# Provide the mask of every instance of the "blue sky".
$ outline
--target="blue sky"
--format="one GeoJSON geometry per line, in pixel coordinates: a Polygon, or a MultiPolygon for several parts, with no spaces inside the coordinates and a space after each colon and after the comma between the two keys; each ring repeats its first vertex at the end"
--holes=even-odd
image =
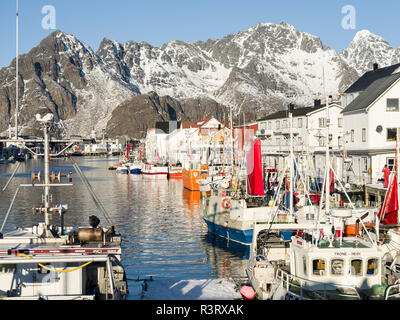
{"type": "MultiPolygon", "coordinates": [[[[171,40],[197,41],[223,37],[228,34],[244,30],[261,22],[279,23],[285,21],[293,25],[300,31],[307,32],[320,37],[323,43],[338,51],[348,46],[357,31],[367,29],[385,39],[394,47],[400,47],[400,37],[396,35],[400,27],[400,20],[397,16],[400,11],[400,0],[390,0],[373,1],[367,0],[273,0],[197,0],[155,0],[149,1],[118,0],[19,0],[20,14],[20,30],[19,53],[26,53],[54,30],[43,30],[41,21],[45,15],[40,12],[45,5],[53,5],[56,10],[56,28],[72,34],[96,51],[103,37],[123,42],[130,40],[147,42],[157,47],[171,40]],[[352,5],[356,10],[356,29],[344,30],[341,25],[344,15],[341,8],[346,5],[352,5]]],[[[0,0],[0,68],[9,65],[15,56],[15,0],[0,0]]]]}

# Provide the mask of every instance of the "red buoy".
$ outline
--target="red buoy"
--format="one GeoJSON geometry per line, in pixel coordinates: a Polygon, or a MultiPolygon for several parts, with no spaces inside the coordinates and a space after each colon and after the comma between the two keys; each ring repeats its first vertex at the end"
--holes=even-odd
{"type": "Polygon", "coordinates": [[[245,286],[247,285],[241,287],[243,288],[240,289],[240,293],[244,301],[245,300],[254,300],[256,296],[254,289],[250,286],[245,286]]]}

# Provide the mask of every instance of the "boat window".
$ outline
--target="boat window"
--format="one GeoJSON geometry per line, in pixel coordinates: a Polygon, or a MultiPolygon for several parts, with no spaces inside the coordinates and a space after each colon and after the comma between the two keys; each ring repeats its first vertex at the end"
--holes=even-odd
{"type": "Polygon", "coordinates": [[[313,262],[313,275],[317,275],[321,276],[325,275],[325,261],[322,259],[314,259],[313,262]]]}
{"type": "Polygon", "coordinates": [[[367,270],[367,275],[376,275],[378,272],[378,259],[374,258],[370,258],[372,259],[368,259],[367,270]]]}
{"type": "Polygon", "coordinates": [[[308,274],[307,269],[307,260],[306,256],[303,256],[303,271],[305,276],[309,275],[308,274]]]}
{"type": "Polygon", "coordinates": [[[355,259],[351,261],[351,267],[350,269],[351,275],[357,276],[361,276],[362,274],[362,260],[360,259],[355,259]]]}
{"type": "Polygon", "coordinates": [[[331,274],[334,275],[343,275],[344,273],[344,260],[342,259],[335,259],[331,260],[331,274]]]}

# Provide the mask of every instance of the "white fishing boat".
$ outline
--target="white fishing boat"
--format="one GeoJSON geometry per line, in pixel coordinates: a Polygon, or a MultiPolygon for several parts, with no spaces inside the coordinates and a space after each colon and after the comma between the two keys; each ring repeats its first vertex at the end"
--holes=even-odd
{"type": "Polygon", "coordinates": [[[145,163],[142,170],[142,173],[144,177],[161,178],[167,178],[168,172],[168,166],[157,164],[155,164],[145,163]]]}
{"type": "MultiPolygon", "coordinates": [[[[39,299],[64,300],[123,299],[127,297],[128,291],[125,271],[121,263],[121,236],[116,233],[114,225],[80,168],[72,159],[74,168],[88,189],[89,194],[94,201],[99,213],[103,213],[108,226],[100,226],[100,220],[95,216],[88,217],[88,225],[79,226],[64,226],[64,218],[68,205],[51,203],[53,198],[50,189],[58,187],[71,187],[72,183],[62,183],[62,174],[50,173],[50,159],[58,154],[50,154],[49,143],[65,143],[70,144],[60,154],[74,143],[74,141],[50,139],[49,130],[53,117],[49,115],[43,118],[36,117],[42,123],[45,139],[32,141],[24,140],[26,142],[44,144],[44,172],[32,173],[32,182],[25,184],[20,184],[17,188],[1,226],[0,233],[0,299],[11,300],[35,300],[39,299]],[[44,214],[44,221],[30,227],[15,229],[4,233],[5,225],[21,188],[37,187],[44,191],[43,198],[43,204],[38,208],[33,208],[33,214],[44,214]],[[50,225],[50,215],[54,215],[52,221],[59,221],[50,225]]],[[[19,162],[3,190],[8,186],[20,164],[19,162]]]]}

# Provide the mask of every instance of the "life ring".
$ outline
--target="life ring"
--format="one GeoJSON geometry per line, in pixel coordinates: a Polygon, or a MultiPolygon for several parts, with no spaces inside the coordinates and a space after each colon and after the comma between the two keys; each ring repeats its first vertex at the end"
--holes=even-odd
{"type": "Polygon", "coordinates": [[[224,209],[226,209],[230,208],[231,204],[231,202],[229,198],[225,198],[223,199],[221,204],[224,209]]]}

